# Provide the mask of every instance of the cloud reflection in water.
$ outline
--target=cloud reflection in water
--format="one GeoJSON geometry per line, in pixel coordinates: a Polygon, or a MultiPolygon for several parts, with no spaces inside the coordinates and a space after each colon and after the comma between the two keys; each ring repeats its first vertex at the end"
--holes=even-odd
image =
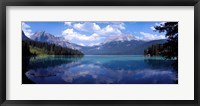
{"type": "Polygon", "coordinates": [[[147,61],[142,57],[140,59],[128,56],[129,59],[119,59],[119,57],[108,57],[106,58],[85,56],[83,59],[78,60],[65,63],[65,62],[59,65],[46,67],[42,68],[43,67],[37,68],[33,68],[26,72],[26,76],[30,79],[36,83],[41,84],[46,84],[50,83],[57,84],[65,84],[63,83],[70,84],[176,84],[177,74],[170,65],[172,61],[167,61],[162,59],[147,61]]]}

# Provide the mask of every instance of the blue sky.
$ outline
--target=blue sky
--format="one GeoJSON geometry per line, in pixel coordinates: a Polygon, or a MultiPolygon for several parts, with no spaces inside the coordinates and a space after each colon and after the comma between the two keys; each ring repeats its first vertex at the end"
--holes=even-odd
{"type": "Polygon", "coordinates": [[[121,40],[125,39],[132,40],[130,39],[141,40],[145,40],[145,41],[161,39],[165,39],[164,33],[159,33],[154,31],[154,26],[162,24],[164,22],[22,22],[22,29],[26,35],[26,36],[30,37],[32,35],[36,32],[41,31],[45,31],[57,37],[62,37],[67,41],[84,46],[90,46],[97,45],[106,41],[115,40],[121,40]]]}

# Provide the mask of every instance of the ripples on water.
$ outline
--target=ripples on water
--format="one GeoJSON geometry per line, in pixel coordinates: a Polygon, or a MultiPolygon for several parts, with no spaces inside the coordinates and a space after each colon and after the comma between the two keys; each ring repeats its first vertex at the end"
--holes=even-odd
{"type": "Polygon", "coordinates": [[[27,65],[25,73],[25,76],[34,83],[39,84],[177,84],[177,72],[173,69],[172,65],[173,60],[166,60],[161,57],[147,57],[136,55],[95,55],[87,56],[80,57],[58,56],[42,56],[27,58],[24,62],[28,62],[27,65]]]}

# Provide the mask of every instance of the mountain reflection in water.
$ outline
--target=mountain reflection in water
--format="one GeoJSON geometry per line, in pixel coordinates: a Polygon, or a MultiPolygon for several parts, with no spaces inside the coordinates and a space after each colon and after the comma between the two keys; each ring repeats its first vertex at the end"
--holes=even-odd
{"type": "Polygon", "coordinates": [[[161,57],[145,57],[141,55],[87,55],[82,57],[58,56],[35,57],[29,58],[29,64],[25,73],[26,77],[30,80],[37,84],[177,84],[177,72],[173,70],[172,64],[173,60],[166,60],[161,57]]]}

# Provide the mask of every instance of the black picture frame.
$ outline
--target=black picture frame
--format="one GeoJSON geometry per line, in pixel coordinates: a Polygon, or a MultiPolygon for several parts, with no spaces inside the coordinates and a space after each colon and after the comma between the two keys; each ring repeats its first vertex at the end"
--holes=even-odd
{"type": "Polygon", "coordinates": [[[199,69],[198,62],[200,58],[198,54],[200,49],[199,48],[200,42],[199,44],[200,39],[199,35],[200,33],[199,29],[200,21],[200,1],[198,0],[0,0],[0,34],[1,32],[0,41],[0,61],[1,59],[0,66],[0,104],[3,106],[32,106],[37,105],[47,106],[51,105],[60,106],[68,105],[77,106],[83,105],[87,106],[98,105],[103,105],[113,106],[111,105],[120,106],[173,106],[199,106],[200,104],[200,94],[199,89],[200,83],[199,78],[200,74],[199,69]],[[194,6],[194,38],[195,36],[194,43],[194,96],[194,100],[6,100],[6,6],[194,6]]]}

